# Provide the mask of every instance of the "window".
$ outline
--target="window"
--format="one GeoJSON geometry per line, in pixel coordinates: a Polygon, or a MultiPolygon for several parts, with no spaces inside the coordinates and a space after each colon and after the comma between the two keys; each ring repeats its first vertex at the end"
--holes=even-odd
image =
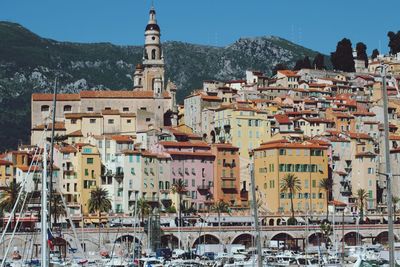
{"type": "Polygon", "coordinates": [[[374,169],[372,168],[368,168],[368,174],[373,174],[374,173],[374,169]]]}
{"type": "Polygon", "coordinates": [[[316,188],[316,180],[312,180],[312,187],[315,188],[316,188]]]}
{"type": "Polygon", "coordinates": [[[123,107],[123,111],[126,112],[130,111],[129,110],[129,107],[123,107]]]}
{"type": "Polygon", "coordinates": [[[96,119],[90,119],[89,123],[90,121],[90,124],[92,124],[96,123],[96,119]]]}
{"type": "Polygon", "coordinates": [[[114,124],[114,119],[108,119],[108,124],[114,124]]]}
{"type": "Polygon", "coordinates": [[[92,107],[87,107],[87,111],[90,112],[91,112],[95,109],[92,107]]]}
{"type": "Polygon", "coordinates": [[[131,119],[128,119],[127,122],[129,124],[131,124],[131,119]]]}
{"type": "Polygon", "coordinates": [[[70,112],[72,110],[72,106],[70,105],[66,105],[63,107],[63,111],[66,112],[70,112]]]}
{"type": "Polygon", "coordinates": [[[284,149],[280,149],[279,151],[279,155],[286,155],[286,150],[284,149]]]}
{"type": "Polygon", "coordinates": [[[42,105],[41,107],[41,111],[44,112],[50,111],[49,110],[49,106],[47,105],[42,105]]]}
{"type": "Polygon", "coordinates": [[[84,148],[83,151],[83,153],[92,153],[92,149],[90,148],[84,148]]]}
{"type": "Polygon", "coordinates": [[[111,107],[105,107],[105,110],[111,110],[111,107]]]}
{"type": "Polygon", "coordinates": [[[71,119],[71,124],[76,124],[77,123],[77,119],[71,119]]]}
{"type": "Polygon", "coordinates": [[[135,169],[133,168],[131,168],[131,174],[134,175],[135,175],[135,169]]]}
{"type": "Polygon", "coordinates": [[[146,122],[150,122],[151,120],[151,118],[146,118],[146,122]]]}
{"type": "Polygon", "coordinates": [[[87,158],[87,164],[93,164],[93,160],[94,162],[93,158],[87,158]]]}
{"type": "Polygon", "coordinates": [[[87,169],[85,169],[85,176],[89,176],[89,170],[87,169]]]}

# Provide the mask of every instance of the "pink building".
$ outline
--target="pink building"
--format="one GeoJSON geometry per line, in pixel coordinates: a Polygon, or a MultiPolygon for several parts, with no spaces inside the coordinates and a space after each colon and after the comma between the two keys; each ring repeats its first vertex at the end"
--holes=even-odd
{"type": "Polygon", "coordinates": [[[185,201],[186,208],[192,207],[198,210],[204,210],[212,197],[213,191],[213,165],[215,157],[212,153],[209,145],[204,142],[193,142],[185,141],[181,142],[171,141],[162,141],[153,147],[157,153],[165,153],[170,155],[171,159],[170,177],[172,185],[173,184],[180,179],[185,181],[187,192],[187,201],[185,201]]]}

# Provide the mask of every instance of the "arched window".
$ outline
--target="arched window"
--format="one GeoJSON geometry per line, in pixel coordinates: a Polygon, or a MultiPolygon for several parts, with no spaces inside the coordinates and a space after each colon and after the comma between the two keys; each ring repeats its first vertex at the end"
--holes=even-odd
{"type": "Polygon", "coordinates": [[[47,105],[42,105],[41,107],[41,111],[44,112],[49,111],[49,106],[47,105]]]}
{"type": "Polygon", "coordinates": [[[162,181],[159,181],[159,189],[162,190],[164,189],[164,185],[162,181]]]}
{"type": "Polygon", "coordinates": [[[151,54],[152,54],[152,58],[153,60],[156,59],[156,49],[152,49],[151,54]]]}
{"type": "Polygon", "coordinates": [[[65,105],[63,109],[65,111],[63,112],[68,112],[72,110],[72,106],[70,105],[65,105]]]}
{"type": "Polygon", "coordinates": [[[142,83],[142,79],[140,77],[138,80],[138,85],[141,85],[142,83]]]}

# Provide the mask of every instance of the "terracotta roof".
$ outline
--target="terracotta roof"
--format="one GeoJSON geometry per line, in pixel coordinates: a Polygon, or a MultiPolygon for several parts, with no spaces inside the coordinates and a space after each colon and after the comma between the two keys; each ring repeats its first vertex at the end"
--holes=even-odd
{"type": "Polygon", "coordinates": [[[289,70],[280,70],[276,71],[288,77],[299,77],[301,76],[297,74],[297,72],[289,70]]]}
{"type": "Polygon", "coordinates": [[[126,143],[133,142],[134,137],[133,136],[123,135],[114,135],[110,138],[113,140],[114,140],[119,143],[126,143]]]}
{"type": "Polygon", "coordinates": [[[274,116],[275,120],[280,124],[291,124],[292,122],[286,114],[278,114],[274,116]]]}
{"type": "Polygon", "coordinates": [[[216,157],[210,152],[199,152],[181,151],[168,151],[168,155],[169,154],[172,156],[177,156],[181,155],[195,157],[216,157]]]}
{"type": "Polygon", "coordinates": [[[347,133],[350,138],[355,139],[367,139],[369,140],[374,139],[372,137],[365,133],[357,133],[353,132],[349,132],[347,133]]]}
{"type": "Polygon", "coordinates": [[[202,100],[207,101],[214,101],[219,102],[223,100],[221,98],[217,96],[203,95],[201,97],[202,100]]]}
{"type": "Polygon", "coordinates": [[[205,142],[183,142],[165,141],[161,141],[160,144],[161,145],[165,147],[197,147],[208,148],[211,146],[205,142]]]}
{"type": "Polygon", "coordinates": [[[259,148],[253,149],[256,151],[260,150],[275,149],[283,148],[300,149],[327,149],[327,147],[316,144],[298,143],[292,143],[286,142],[288,143],[280,143],[266,144],[262,144],[259,148]]]}
{"type": "Polygon", "coordinates": [[[82,137],[83,136],[81,130],[77,130],[77,131],[72,132],[68,134],[68,136],[73,137],[82,137]]]}
{"type": "Polygon", "coordinates": [[[6,160],[0,160],[0,165],[12,165],[13,163],[6,160]]]}
{"type": "MultiPolygon", "coordinates": [[[[63,122],[56,122],[55,125],[55,130],[66,130],[65,125],[65,123],[63,122]]],[[[44,130],[46,126],[45,124],[43,124],[35,126],[32,130],[44,130]]],[[[52,129],[53,126],[51,122],[50,124],[48,124],[47,128],[48,130],[52,129]]]]}
{"type": "MultiPolygon", "coordinates": [[[[32,94],[32,101],[53,101],[53,94],[39,93],[36,93],[32,94]]],[[[78,94],[57,94],[57,101],[79,101],[80,99],[80,95],[78,94]]]]}
{"type": "MultiPolygon", "coordinates": [[[[80,97],[83,98],[125,98],[123,99],[130,98],[153,98],[155,94],[151,91],[81,91],[80,93],[80,97]]],[[[170,96],[168,92],[164,92],[162,97],[169,98],[170,96]]]]}
{"type": "MultiPolygon", "coordinates": [[[[32,172],[36,172],[41,171],[41,168],[38,166],[31,166],[30,171],[32,172]]],[[[18,169],[22,170],[21,171],[25,172],[29,171],[29,166],[18,166],[18,169]]]]}
{"type": "Polygon", "coordinates": [[[76,151],[78,150],[74,147],[70,145],[66,146],[59,147],[61,146],[56,146],[57,149],[62,153],[66,154],[78,152],[76,151]]]}
{"type": "Polygon", "coordinates": [[[79,119],[85,117],[101,117],[103,116],[99,113],[68,113],[64,115],[66,119],[79,119]]]}
{"type": "Polygon", "coordinates": [[[136,114],[134,113],[120,113],[120,116],[123,117],[136,117],[136,114]]]}

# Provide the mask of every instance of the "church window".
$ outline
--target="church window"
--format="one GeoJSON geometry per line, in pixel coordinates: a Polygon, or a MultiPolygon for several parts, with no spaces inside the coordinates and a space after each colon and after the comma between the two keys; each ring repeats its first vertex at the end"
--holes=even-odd
{"type": "Polygon", "coordinates": [[[140,110],[142,110],[146,111],[148,109],[145,107],[141,107],[140,110]]]}
{"type": "Polygon", "coordinates": [[[131,123],[131,119],[128,119],[127,122],[129,125],[131,123]]]}
{"type": "Polygon", "coordinates": [[[138,85],[141,85],[142,84],[142,80],[143,79],[139,78],[138,83],[138,85]]]}
{"type": "Polygon", "coordinates": [[[111,110],[111,107],[105,107],[105,110],[111,110]]]}
{"type": "Polygon", "coordinates": [[[155,40],[155,37],[153,35],[152,40],[155,40]]]}
{"type": "Polygon", "coordinates": [[[150,118],[146,118],[146,122],[149,122],[151,119],[150,118]]]}
{"type": "Polygon", "coordinates": [[[129,107],[123,107],[123,111],[126,112],[130,111],[129,110],[129,107]]]}
{"type": "Polygon", "coordinates": [[[96,123],[96,119],[90,119],[90,123],[92,124],[96,123]]]}
{"type": "Polygon", "coordinates": [[[108,124],[114,124],[114,119],[109,119],[108,122],[108,124]]]}
{"type": "Polygon", "coordinates": [[[152,59],[156,59],[156,49],[152,49],[151,53],[152,55],[152,59]]]}
{"type": "Polygon", "coordinates": [[[91,112],[89,111],[93,111],[93,107],[89,107],[88,106],[87,111],[91,112]]]}

